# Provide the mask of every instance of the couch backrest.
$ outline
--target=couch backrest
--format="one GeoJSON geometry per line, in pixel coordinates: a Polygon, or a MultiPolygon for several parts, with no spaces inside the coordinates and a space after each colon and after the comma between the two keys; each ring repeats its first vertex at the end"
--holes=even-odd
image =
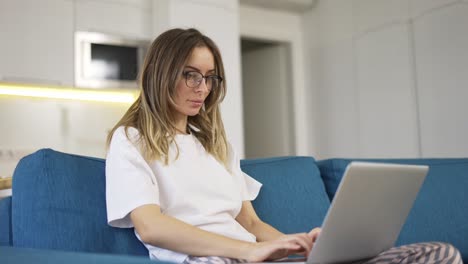
{"type": "MultiPolygon", "coordinates": [[[[148,255],[147,249],[134,237],[133,229],[113,228],[107,225],[106,218],[105,191],[105,161],[101,159],[63,153],[48,149],[42,149],[22,159],[17,166],[13,179],[13,195],[11,200],[12,238],[14,246],[23,247],[77,251],[142,255],[148,255]]],[[[253,205],[261,218],[286,233],[304,232],[321,225],[330,203],[315,160],[310,157],[284,157],[278,158],[247,160],[241,161],[242,170],[262,183],[263,187],[253,205]]]]}
{"type": "Polygon", "coordinates": [[[11,222],[11,196],[0,199],[0,246],[11,246],[12,244],[11,222]]]}
{"type": "MultiPolygon", "coordinates": [[[[462,158],[460,159],[376,159],[358,160],[362,161],[379,162],[424,165],[429,165],[429,172],[397,241],[397,245],[428,241],[441,241],[451,243],[459,249],[465,262],[468,262],[468,158],[462,158]]],[[[353,160],[347,159],[331,159],[317,162],[329,197],[332,199],[340,182],[346,167],[353,160]]]]}
{"type": "Polygon", "coordinates": [[[140,255],[148,255],[147,249],[136,239],[133,233],[133,229],[123,229],[113,228],[107,225],[106,216],[105,191],[105,162],[101,159],[87,157],[62,153],[49,149],[42,149],[22,159],[17,166],[13,176],[12,217],[13,246],[23,247],[77,251],[140,255]]]}
{"type": "Polygon", "coordinates": [[[314,159],[310,157],[281,157],[277,158],[272,158],[248,160],[241,161],[241,167],[243,171],[263,184],[258,197],[252,202],[260,218],[283,232],[288,233],[307,232],[313,228],[321,225],[329,206],[330,202],[327,195],[317,166],[314,159]]]}

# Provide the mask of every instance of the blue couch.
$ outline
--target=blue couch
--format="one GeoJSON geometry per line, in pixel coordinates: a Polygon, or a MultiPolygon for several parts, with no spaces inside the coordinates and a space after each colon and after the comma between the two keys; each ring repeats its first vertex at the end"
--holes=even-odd
{"type": "MultiPolygon", "coordinates": [[[[66,259],[71,263],[150,263],[147,257],[147,251],[134,236],[133,230],[112,228],[106,224],[105,194],[105,160],[101,159],[62,153],[49,149],[42,149],[22,159],[17,166],[13,178],[13,196],[0,200],[0,263],[19,263],[26,262],[25,258],[35,259],[36,263],[61,263],[66,259]]],[[[281,157],[240,161],[242,170],[263,183],[263,188],[253,204],[261,218],[285,233],[304,232],[321,225],[345,169],[351,159],[335,159],[316,161],[311,157],[281,157]]],[[[397,245],[426,241],[442,241],[452,243],[461,251],[464,262],[468,263],[468,159],[405,159],[379,160],[366,160],[368,161],[413,164],[426,164],[430,166],[430,171],[397,241],[397,245]]]]}

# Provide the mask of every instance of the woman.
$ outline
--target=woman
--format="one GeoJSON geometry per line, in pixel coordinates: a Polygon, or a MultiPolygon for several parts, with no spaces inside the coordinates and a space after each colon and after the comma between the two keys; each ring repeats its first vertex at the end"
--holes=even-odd
{"type": "MultiPolygon", "coordinates": [[[[134,227],[136,236],[149,249],[150,258],[181,263],[248,262],[257,262],[282,258],[292,254],[308,255],[320,231],[318,227],[307,233],[286,235],[265,223],[257,216],[251,202],[258,194],[261,184],[241,171],[238,157],[226,138],[219,107],[226,93],[224,69],[220,52],[212,40],[194,29],[173,29],[163,33],[152,44],[146,56],[140,79],[141,93],[139,97],[109,134],[106,167],[106,188],[108,221],[111,226],[126,228],[134,227]]],[[[448,256],[456,260],[460,258],[458,252],[451,246],[438,243],[423,256],[441,249],[453,252],[448,256]]],[[[411,250],[398,248],[402,253],[407,254],[411,250]]],[[[417,249],[428,245],[418,244],[417,249]]]]}

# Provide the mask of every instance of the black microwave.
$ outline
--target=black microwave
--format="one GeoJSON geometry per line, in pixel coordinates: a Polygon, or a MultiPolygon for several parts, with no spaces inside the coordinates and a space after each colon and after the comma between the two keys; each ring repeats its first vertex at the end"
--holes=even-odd
{"type": "Polygon", "coordinates": [[[137,88],[137,76],[142,66],[145,54],[150,44],[147,40],[136,39],[94,32],[75,32],[75,86],[89,88],[137,88]]]}

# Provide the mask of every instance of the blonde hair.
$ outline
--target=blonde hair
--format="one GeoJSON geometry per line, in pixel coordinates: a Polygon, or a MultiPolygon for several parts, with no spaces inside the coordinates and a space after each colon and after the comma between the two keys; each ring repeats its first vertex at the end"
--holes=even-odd
{"type": "Polygon", "coordinates": [[[222,77],[223,81],[219,87],[212,90],[205,101],[198,115],[188,117],[188,128],[204,147],[207,152],[211,154],[228,169],[228,146],[219,106],[226,94],[225,74],[221,55],[219,49],[212,40],[195,29],[182,29],[176,28],[164,32],[153,41],[145,57],[144,63],[139,77],[140,95],[110,132],[107,138],[107,146],[109,147],[113,135],[118,127],[124,126],[126,135],[129,140],[128,128],[133,127],[137,129],[140,135],[138,143],[146,160],[159,160],[169,165],[169,148],[177,132],[171,108],[174,104],[175,91],[176,85],[194,48],[199,47],[205,47],[210,50],[214,58],[216,74],[222,77]]]}

